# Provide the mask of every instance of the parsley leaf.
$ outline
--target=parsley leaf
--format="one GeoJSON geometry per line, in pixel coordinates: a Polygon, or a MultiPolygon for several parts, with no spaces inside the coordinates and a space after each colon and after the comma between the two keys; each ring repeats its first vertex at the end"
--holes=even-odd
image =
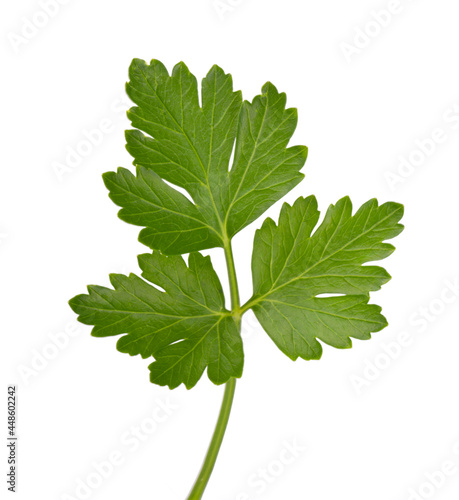
{"type": "Polygon", "coordinates": [[[386,258],[395,248],[384,242],[400,233],[403,207],[395,203],[378,204],[376,200],[367,201],[353,216],[351,201],[346,197],[330,207],[318,229],[319,214],[315,197],[299,198],[293,206],[284,205],[277,225],[269,218],[256,233],[253,252],[253,297],[241,308],[231,245],[232,237],[259,216],[301,181],[308,148],[301,146],[287,147],[297,125],[297,109],[286,109],[286,96],[268,82],[251,102],[243,101],[241,93],[233,90],[232,77],[214,65],[202,82],[200,94],[197,82],[184,63],[177,64],[170,75],[161,62],[153,59],[150,64],[135,58],[130,66],[127,93],[136,105],[127,114],[136,130],[126,131],[127,149],[134,158],[135,174],[124,168],[104,174],[103,178],[112,200],[120,207],[119,218],[142,228],[138,239],[152,249],[154,253],[138,256],[143,277],[111,275],[113,289],[91,286],[88,295],[79,295],[70,302],[82,322],[94,325],[93,336],[123,335],[117,345],[119,351],[156,359],[150,367],[152,382],[173,388],[183,383],[189,388],[195,385],[206,368],[210,379],[218,385],[242,374],[243,358],[240,321],[245,311],[252,308],[263,327],[281,350],[291,358],[318,359],[323,355],[321,341],[338,348],[351,347],[351,338],[366,339],[387,325],[380,307],[369,303],[369,292],[377,290],[391,278],[384,269],[366,263],[386,258]],[[205,258],[197,251],[222,246],[227,260],[231,292],[232,312],[225,310],[222,288],[209,258],[205,258]],[[188,267],[180,255],[190,253],[188,267]]]}
{"type": "Polygon", "coordinates": [[[251,307],[264,329],[280,349],[292,359],[320,359],[323,349],[317,339],[337,348],[348,348],[352,346],[350,337],[364,340],[370,338],[370,333],[379,331],[387,325],[386,319],[380,314],[381,307],[368,304],[370,291],[377,290],[391,278],[384,269],[376,266],[362,266],[368,262],[382,259],[393,253],[394,247],[382,241],[395,237],[403,230],[403,226],[398,223],[403,214],[403,206],[396,203],[386,203],[380,206],[374,199],[367,202],[352,216],[352,203],[347,197],[330,206],[321,225],[311,234],[318,222],[319,214],[315,197],[311,196],[305,199],[300,197],[292,206],[284,204],[279,219],[278,227],[269,217],[256,233],[252,262],[254,295],[245,308],[251,307]],[[335,296],[321,297],[322,294],[335,294],[335,296]]]}
{"type": "Polygon", "coordinates": [[[203,80],[199,94],[197,80],[183,63],[176,64],[171,76],[160,61],[154,60],[149,64],[135,58],[130,67],[127,93],[136,105],[127,112],[134,129],[126,132],[127,149],[134,158],[135,174],[124,168],[104,174],[103,178],[111,198],[121,209],[118,214],[123,221],[142,227],[138,239],[154,252],[138,256],[142,276],[111,274],[110,279],[113,288],[89,285],[87,294],[75,296],[69,303],[82,323],[94,326],[91,334],[96,337],[119,336],[117,350],[155,360],[149,365],[151,382],[174,389],[183,383],[188,389],[195,386],[205,370],[213,384],[226,384],[219,417],[204,463],[188,499],[201,499],[215,464],[229,419],[237,379],[242,375],[244,357],[241,333],[241,317],[251,308],[272,340],[291,359],[320,359],[323,342],[338,348],[351,348],[351,338],[366,339],[387,325],[380,306],[369,304],[369,293],[377,290],[391,278],[383,268],[365,264],[388,257],[395,248],[385,241],[398,235],[404,228],[399,222],[404,208],[396,203],[366,202],[353,216],[351,202],[347,197],[330,206],[321,225],[315,197],[300,198],[291,206],[284,203],[277,226],[269,217],[256,233],[252,257],[253,297],[241,306],[231,239],[297,185],[304,177],[301,171],[308,154],[305,146],[287,147],[298,123],[296,109],[286,109],[286,96],[268,82],[252,102],[244,101],[240,92],[234,91],[231,76],[215,65],[203,80]],[[198,251],[215,247],[224,248],[232,310],[227,311],[221,284],[209,258],[201,255],[198,251]],[[181,255],[189,252],[188,266],[181,255]]]}
{"type": "Polygon", "coordinates": [[[112,336],[127,333],[118,340],[117,349],[122,352],[147,358],[154,355],[155,361],[150,366],[152,383],[167,385],[172,389],[183,383],[189,389],[197,383],[206,367],[210,380],[216,384],[226,383],[231,377],[242,376],[243,360],[242,341],[233,317],[225,308],[222,287],[209,258],[197,253],[190,254],[188,268],[181,256],[166,257],[158,252],[138,256],[143,279],[133,274],[127,276],[116,274],[109,275],[113,289],[97,286],[88,286],[89,295],[78,295],[70,301],[70,306],[79,316],[79,321],[85,324],[95,325],[91,334],[96,337],[112,336]],[[145,279],[157,286],[152,286],[145,279]]]}
{"type": "Polygon", "coordinates": [[[154,59],[149,66],[143,60],[135,59],[130,67],[127,93],[136,105],[127,113],[137,130],[126,131],[127,148],[134,158],[134,164],[138,167],[136,177],[123,169],[103,175],[113,201],[123,208],[118,216],[126,222],[145,227],[140,233],[139,240],[146,245],[170,255],[179,254],[215,247],[222,246],[238,232],[252,222],[302,180],[303,176],[299,171],[303,166],[308,153],[305,146],[286,147],[297,125],[297,109],[286,109],[286,96],[269,83],[263,86],[261,95],[255,97],[252,103],[242,100],[241,92],[233,92],[232,78],[215,65],[202,81],[202,107],[199,102],[197,80],[183,63],[176,64],[171,77],[162,63],[154,59]],[[167,185],[165,181],[186,190],[193,199],[193,203],[173,187],[167,185]],[[234,159],[231,169],[229,164],[234,147],[234,159]]]}

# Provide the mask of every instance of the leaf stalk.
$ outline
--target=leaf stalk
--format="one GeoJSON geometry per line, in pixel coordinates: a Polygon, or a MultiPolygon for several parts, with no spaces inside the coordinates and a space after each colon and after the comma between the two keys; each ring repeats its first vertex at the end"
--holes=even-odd
{"type": "MultiPolygon", "coordinates": [[[[236,382],[236,378],[231,378],[226,384],[222,404],[216,426],[203,464],[201,470],[189,495],[186,500],[200,500],[203,495],[209,481],[216,462],[227,427],[234,397],[236,382]]],[[[230,288],[232,315],[240,332],[242,312],[240,306],[239,292],[232,248],[230,239],[226,237],[224,247],[230,288]]]]}

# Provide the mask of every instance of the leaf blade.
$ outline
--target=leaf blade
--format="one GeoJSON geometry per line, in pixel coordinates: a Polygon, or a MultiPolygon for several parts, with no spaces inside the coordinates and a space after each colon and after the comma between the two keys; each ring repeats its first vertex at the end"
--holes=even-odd
{"type": "Polygon", "coordinates": [[[146,358],[152,356],[156,359],[150,366],[152,382],[174,388],[183,383],[189,388],[194,387],[207,367],[209,378],[216,384],[226,383],[231,377],[241,377],[243,367],[243,356],[242,341],[234,319],[224,306],[224,298],[221,285],[208,257],[195,253],[190,254],[188,267],[182,258],[177,256],[168,257],[155,252],[139,256],[139,264],[142,270],[142,278],[135,275],[110,275],[110,281],[114,289],[90,285],[87,295],[78,295],[70,301],[70,305],[77,314],[80,322],[94,326],[92,335],[99,337],[123,335],[118,341],[117,349],[121,352],[146,358]],[[178,360],[177,350],[181,353],[178,360]]]}
{"type": "Polygon", "coordinates": [[[188,200],[185,196],[167,184],[157,175],[152,171],[139,166],[136,177],[127,169],[119,168],[117,172],[108,172],[103,175],[104,183],[109,190],[112,201],[122,208],[118,214],[119,218],[124,221],[136,225],[145,226],[139,236],[139,241],[150,247],[171,255],[196,251],[206,248],[221,246],[221,237],[212,225],[208,224],[205,219],[192,202],[188,200]]]}
{"type": "MultiPolygon", "coordinates": [[[[149,170],[158,176],[157,184],[165,181],[186,190],[192,198],[191,206],[181,207],[183,221],[191,211],[196,219],[207,222],[207,230],[189,231],[188,237],[177,237],[170,231],[158,236],[155,220],[143,217],[133,209],[121,211],[120,216],[126,222],[145,227],[140,234],[140,241],[153,249],[158,249],[170,256],[219,246],[257,218],[301,181],[304,176],[300,172],[306,160],[307,148],[303,146],[287,147],[297,125],[297,110],[286,108],[286,96],[268,82],[252,102],[242,101],[241,91],[233,91],[232,77],[217,66],[213,66],[201,83],[202,106],[199,101],[197,80],[183,63],[177,64],[170,75],[162,63],[153,59],[150,64],[135,58],[129,70],[130,80],[125,88],[136,106],[129,110],[128,116],[136,130],[126,131],[127,149],[134,158],[138,178],[144,170],[149,170]],[[231,169],[229,162],[234,148],[234,160],[231,169]],[[207,236],[206,231],[214,234],[207,236]]],[[[118,204],[124,209],[123,200],[118,196],[118,204]]],[[[112,200],[117,197],[108,186],[112,200]]],[[[175,188],[167,185],[169,191],[175,188]]],[[[178,198],[170,194],[170,199],[178,198]]]]}
{"type": "Polygon", "coordinates": [[[253,262],[254,296],[248,303],[268,334],[283,352],[293,359],[319,359],[323,350],[317,339],[338,348],[352,347],[351,338],[365,339],[370,338],[370,333],[379,331],[387,325],[386,319],[381,315],[379,306],[368,304],[369,292],[378,290],[391,276],[381,267],[361,265],[370,261],[383,259],[392,253],[394,247],[383,241],[396,236],[404,229],[398,222],[403,214],[403,207],[395,203],[388,203],[378,206],[376,200],[370,200],[352,216],[352,204],[348,198],[344,198],[329,208],[321,225],[313,232],[319,218],[315,197],[298,199],[292,207],[284,203],[277,227],[271,219],[267,219],[255,237],[253,262]],[[324,294],[334,294],[330,297],[320,297],[324,294]]]}

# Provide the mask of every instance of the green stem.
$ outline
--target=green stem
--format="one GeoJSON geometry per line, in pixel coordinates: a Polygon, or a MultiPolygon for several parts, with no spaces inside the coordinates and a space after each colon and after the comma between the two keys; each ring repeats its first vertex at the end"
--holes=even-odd
{"type": "MultiPolygon", "coordinates": [[[[228,423],[235,392],[236,382],[236,378],[231,378],[226,384],[223,400],[218,419],[202,468],[188,497],[187,500],[201,500],[215,465],[228,423]]],[[[230,287],[232,311],[235,320],[239,329],[241,321],[240,302],[237,280],[232,251],[231,242],[227,239],[224,247],[230,287]]]]}
{"type": "Polygon", "coordinates": [[[231,242],[228,238],[226,241],[224,249],[227,267],[229,281],[231,298],[231,304],[233,315],[239,315],[235,318],[239,325],[240,321],[239,313],[240,315],[240,302],[238,286],[233,256],[231,242]]]}
{"type": "Polygon", "coordinates": [[[227,382],[220,412],[216,427],[203,465],[198,477],[188,498],[188,500],[200,500],[208,483],[214,467],[224,436],[227,426],[229,418],[235,390],[236,384],[236,379],[232,378],[227,382]]]}

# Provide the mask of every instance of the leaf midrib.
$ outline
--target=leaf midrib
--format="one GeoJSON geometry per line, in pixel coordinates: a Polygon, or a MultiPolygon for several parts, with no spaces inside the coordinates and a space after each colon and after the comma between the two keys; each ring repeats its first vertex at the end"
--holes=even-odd
{"type": "MultiPolygon", "coordinates": [[[[140,200],[151,206],[163,211],[171,213],[194,221],[200,223],[202,228],[208,228],[215,232],[221,239],[221,234],[212,226],[206,223],[205,220],[198,219],[183,212],[177,212],[169,208],[166,208],[147,199],[137,193],[134,193],[125,188],[118,183],[115,183],[121,191],[127,195],[134,196],[140,200]]],[[[130,208],[125,207],[121,209],[127,211],[125,212],[130,212],[130,208]]],[[[195,228],[194,230],[199,230],[199,228],[195,228]]]]}
{"type": "MultiPolygon", "coordinates": [[[[152,86],[144,73],[141,68],[139,68],[142,75],[145,81],[154,93],[159,101],[172,119],[176,124],[189,144],[193,151],[201,167],[206,180],[206,186],[216,215],[221,229],[221,233],[219,233],[214,229],[223,241],[225,238],[225,232],[223,224],[214,199],[213,194],[210,187],[209,180],[205,167],[201,158],[185,130],[177,121],[176,119],[162,100],[157,92],[152,86]]],[[[183,106],[181,101],[181,111],[183,115],[183,106]]],[[[180,88],[182,88],[181,85],[181,73],[180,76],[180,88]]],[[[202,109],[199,107],[200,112],[202,113],[202,109]]],[[[182,99],[182,92],[181,97],[182,99]]]]}

